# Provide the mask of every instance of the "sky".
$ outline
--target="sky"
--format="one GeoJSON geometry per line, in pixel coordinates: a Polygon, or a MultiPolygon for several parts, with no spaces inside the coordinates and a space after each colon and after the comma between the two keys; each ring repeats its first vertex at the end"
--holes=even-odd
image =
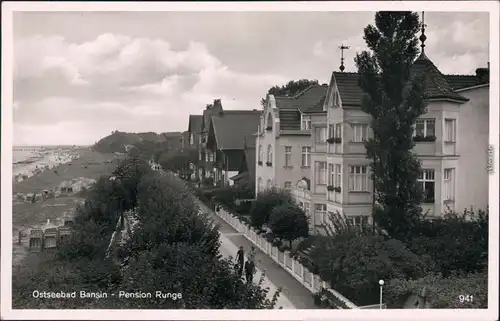
{"type": "MultiPolygon", "coordinates": [[[[305,78],[328,82],[332,71],[338,71],[340,63],[340,44],[348,45],[350,49],[344,52],[346,71],[356,71],[354,59],[356,53],[366,49],[363,37],[363,29],[374,22],[374,12],[15,12],[13,21],[14,45],[14,145],[92,144],[115,130],[130,132],[163,132],[187,130],[189,114],[201,114],[206,105],[219,97],[225,109],[260,109],[260,101],[270,87],[305,78]]],[[[426,54],[444,74],[474,74],[477,67],[486,67],[488,62],[489,24],[489,13],[471,12],[426,12],[426,54]]]]}

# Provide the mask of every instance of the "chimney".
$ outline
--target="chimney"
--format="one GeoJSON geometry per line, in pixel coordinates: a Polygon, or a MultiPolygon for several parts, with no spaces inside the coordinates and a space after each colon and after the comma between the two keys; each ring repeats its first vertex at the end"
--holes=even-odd
{"type": "Polygon", "coordinates": [[[476,71],[476,76],[480,84],[490,83],[489,82],[489,68],[477,68],[476,71]]]}

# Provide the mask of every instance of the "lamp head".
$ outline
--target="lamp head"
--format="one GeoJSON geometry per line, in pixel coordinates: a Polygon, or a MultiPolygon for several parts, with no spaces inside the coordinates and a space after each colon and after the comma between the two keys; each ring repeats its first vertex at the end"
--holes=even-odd
{"type": "Polygon", "coordinates": [[[384,280],[379,280],[379,285],[382,286],[384,285],[384,280]]]}

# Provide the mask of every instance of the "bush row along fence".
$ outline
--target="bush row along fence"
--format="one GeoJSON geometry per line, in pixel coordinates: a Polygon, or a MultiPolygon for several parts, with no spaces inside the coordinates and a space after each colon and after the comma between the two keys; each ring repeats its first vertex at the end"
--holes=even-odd
{"type": "Polygon", "coordinates": [[[243,222],[236,216],[219,206],[219,210],[215,213],[239,232],[243,234],[246,238],[258,247],[263,252],[270,257],[311,292],[313,294],[320,291],[322,287],[327,290],[338,299],[346,304],[346,306],[351,309],[358,309],[359,307],[335,290],[329,287],[328,283],[322,280],[319,275],[314,274],[291,256],[289,251],[282,252],[275,246],[274,246],[263,237],[257,233],[254,229],[243,222]]]}

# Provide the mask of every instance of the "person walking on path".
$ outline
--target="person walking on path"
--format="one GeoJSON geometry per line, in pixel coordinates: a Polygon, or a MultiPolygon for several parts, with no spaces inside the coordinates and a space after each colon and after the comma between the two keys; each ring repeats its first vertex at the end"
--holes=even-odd
{"type": "Polygon", "coordinates": [[[245,275],[247,284],[251,284],[253,281],[253,276],[255,272],[255,265],[253,261],[247,260],[245,264],[245,275]]]}
{"type": "Polygon", "coordinates": [[[243,273],[244,263],[244,251],[243,246],[240,246],[236,256],[237,265],[237,269],[240,277],[241,277],[243,273]]]}

